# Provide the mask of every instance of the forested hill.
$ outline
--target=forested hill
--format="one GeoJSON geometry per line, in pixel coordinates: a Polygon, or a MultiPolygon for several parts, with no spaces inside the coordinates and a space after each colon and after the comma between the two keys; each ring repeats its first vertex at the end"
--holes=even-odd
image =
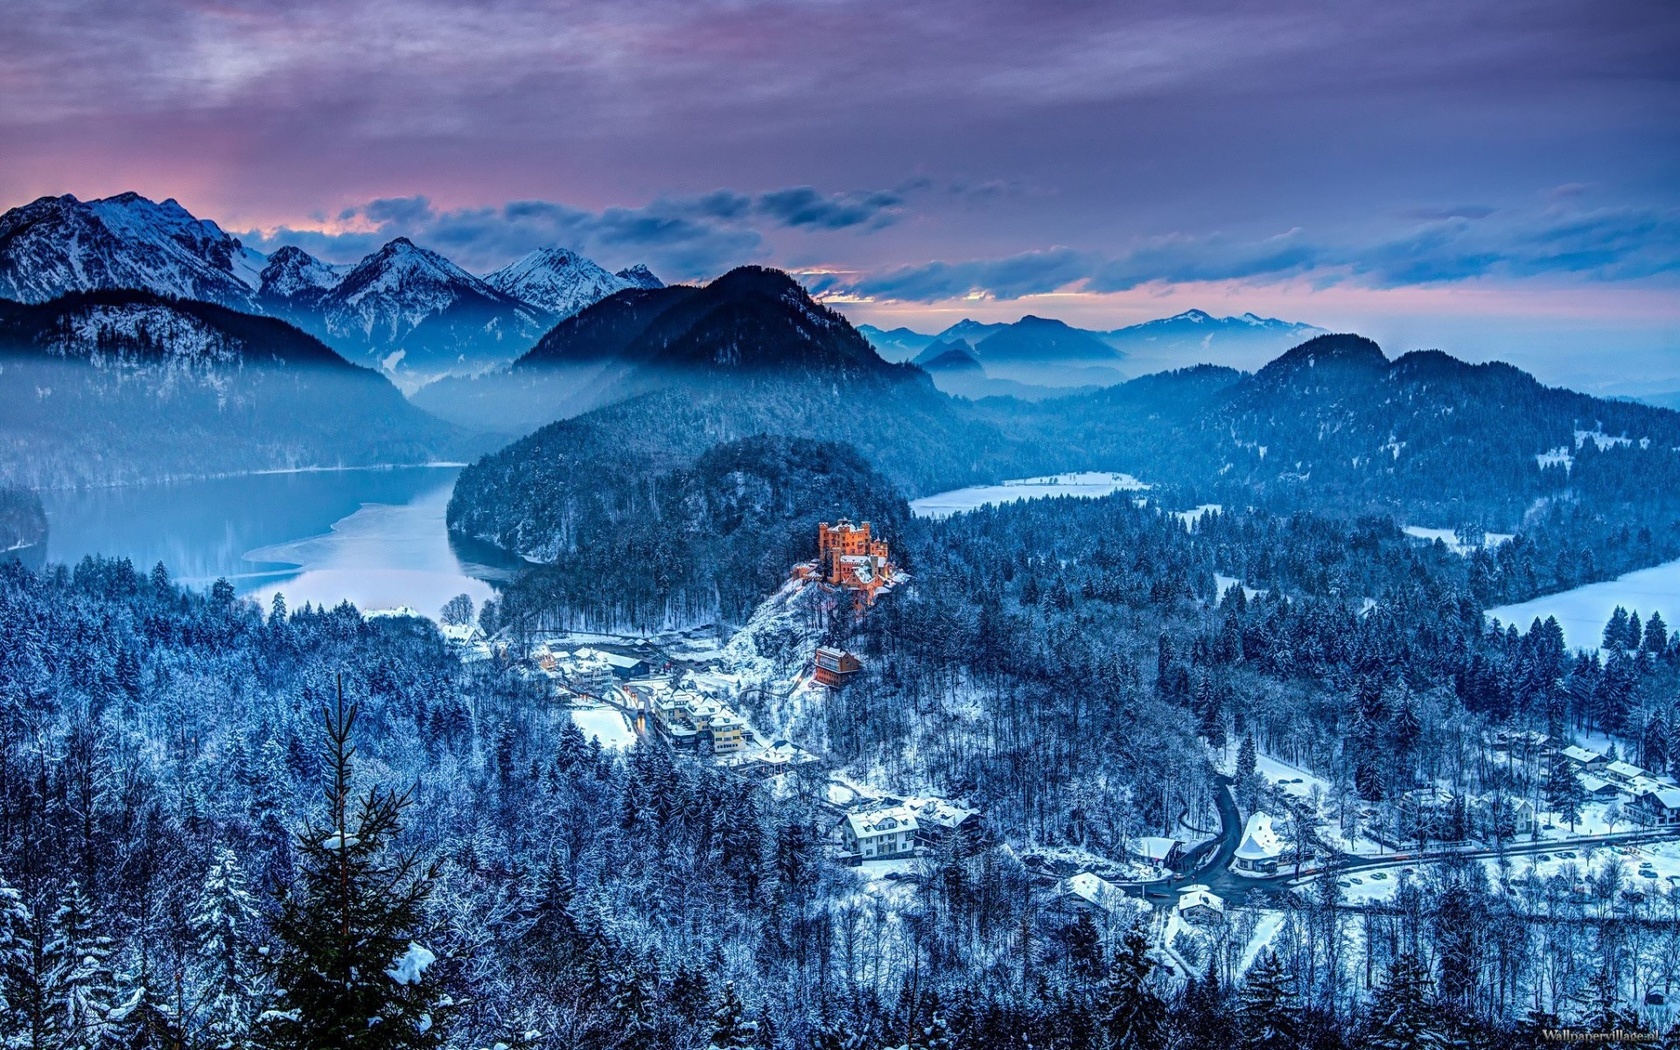
{"type": "Polygon", "coordinates": [[[390,383],[374,371],[352,365],[317,340],[279,320],[245,314],[222,306],[137,291],[81,292],[38,304],[0,303],[0,480],[36,487],[112,484],[263,469],[428,461],[459,456],[472,448],[465,434],[407,403],[390,383]]]}
{"type": "MultiPolygon", "coordinates": [[[[703,622],[743,622],[763,597],[786,579],[791,564],[809,558],[817,523],[846,517],[876,522],[886,535],[901,536],[910,508],[893,484],[848,445],[797,438],[759,436],[718,444],[688,464],[652,474],[592,473],[587,491],[567,500],[533,503],[533,518],[522,524],[551,544],[537,553],[553,564],[529,573],[503,595],[503,618],[528,625],[609,629],[626,626],[683,626],[703,622]]],[[[472,527],[470,511],[456,524],[472,527]]]]}
{"type": "Polygon", "coordinates": [[[1391,361],[1374,342],[1355,335],[1325,335],[1302,344],[1252,375],[1206,366],[1141,378],[1118,387],[1030,408],[987,403],[980,410],[1028,443],[1060,444],[1079,451],[1079,465],[1126,470],[1152,481],[1197,485],[1224,498],[1271,505],[1390,513],[1437,526],[1473,522],[1498,531],[1513,531],[1543,498],[1629,504],[1671,516],[1680,506],[1680,413],[1550,388],[1507,363],[1468,364],[1436,351],[1413,352],[1391,361]]]}
{"type": "Polygon", "coordinates": [[[788,274],[760,267],[739,267],[706,285],[624,290],[610,296],[557,325],[510,369],[473,378],[441,381],[416,393],[415,403],[463,425],[526,434],[545,423],[658,390],[719,383],[807,380],[878,387],[928,382],[920,370],[882,360],[866,339],[839,314],[818,303],[788,274]]]}

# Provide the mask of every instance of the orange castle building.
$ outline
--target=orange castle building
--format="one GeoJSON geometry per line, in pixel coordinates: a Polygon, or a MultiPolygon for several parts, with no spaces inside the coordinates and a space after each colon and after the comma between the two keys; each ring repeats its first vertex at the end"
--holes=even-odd
{"type": "Polygon", "coordinates": [[[843,518],[837,525],[821,522],[818,531],[818,555],[815,561],[797,567],[794,574],[800,578],[812,579],[857,592],[865,604],[872,603],[877,592],[891,583],[896,572],[891,563],[888,543],[871,537],[871,524],[867,521],[857,525],[843,518]]]}

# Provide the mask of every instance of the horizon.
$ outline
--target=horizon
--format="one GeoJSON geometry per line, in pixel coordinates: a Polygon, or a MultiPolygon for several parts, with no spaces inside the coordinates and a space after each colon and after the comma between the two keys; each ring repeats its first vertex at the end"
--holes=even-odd
{"type": "Polygon", "coordinates": [[[0,45],[0,129],[10,145],[0,208],[48,195],[173,197],[261,250],[292,243],[330,262],[347,262],[400,235],[482,274],[541,246],[570,247],[614,270],[642,261],[667,280],[694,280],[750,261],[786,269],[857,322],[937,331],[963,316],[989,321],[1031,313],[1105,330],[1198,307],[1218,316],[1249,312],[1367,334],[1397,351],[1434,347],[1470,360],[1506,359],[1553,381],[1604,394],[1680,389],[1680,92],[1669,57],[1680,47],[1680,17],[1652,17],[1637,4],[1361,6],[1330,15],[1236,3],[1115,10],[1079,4],[1027,16],[1012,5],[904,10],[866,0],[809,8],[765,0],[724,7],[641,2],[610,10],[308,4],[261,16],[148,0],[115,13],[44,4],[0,45]]]}

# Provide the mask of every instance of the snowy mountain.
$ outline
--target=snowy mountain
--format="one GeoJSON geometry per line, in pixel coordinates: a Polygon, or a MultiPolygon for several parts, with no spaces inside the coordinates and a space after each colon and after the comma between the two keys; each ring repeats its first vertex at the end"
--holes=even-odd
{"type": "Polygon", "coordinates": [[[159,204],[131,192],[85,203],[72,196],[45,197],[0,215],[0,297],[26,302],[41,302],[69,292],[137,288],[251,310],[266,259],[210,221],[195,218],[171,198],[159,204]]]}
{"type": "Polygon", "coordinates": [[[1314,325],[1261,317],[1249,311],[1239,316],[1218,317],[1193,308],[1176,315],[1100,333],[1104,341],[1134,359],[1134,368],[1140,371],[1202,363],[1219,364],[1242,368],[1255,368],[1287,349],[1326,331],[1314,325]]]}
{"type": "Polygon", "coordinates": [[[0,464],[0,478],[33,487],[116,484],[267,469],[426,461],[458,454],[465,448],[458,431],[409,404],[391,384],[372,370],[352,365],[319,341],[280,320],[243,313],[220,305],[121,289],[73,293],[37,305],[0,301],[0,443],[9,453],[0,464]]]}
{"type": "Polygon", "coordinates": [[[564,319],[618,291],[628,288],[658,288],[664,285],[644,266],[614,274],[569,249],[545,248],[533,251],[515,262],[486,276],[484,280],[490,287],[524,302],[544,309],[557,320],[564,319]]]}
{"type": "Polygon", "coordinates": [[[72,196],[43,198],[0,216],[0,297],[33,304],[73,292],[125,288],[214,303],[282,318],[312,333],[358,361],[379,367],[410,390],[444,374],[472,374],[517,358],[556,321],[618,290],[663,288],[663,284],[642,264],[613,273],[566,249],[542,249],[482,279],[443,257],[400,237],[353,265],[332,265],[290,245],[264,256],[209,221],[198,219],[172,199],[159,204],[131,192],[109,198],[82,203],[72,196]]]}
{"type": "Polygon", "coordinates": [[[647,290],[665,287],[664,283],[644,264],[638,264],[618,271],[614,275],[631,287],[647,290]]]}

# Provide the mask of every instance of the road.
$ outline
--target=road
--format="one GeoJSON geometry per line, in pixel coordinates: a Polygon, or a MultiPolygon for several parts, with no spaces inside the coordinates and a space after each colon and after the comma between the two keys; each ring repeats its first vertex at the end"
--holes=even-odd
{"type": "Polygon", "coordinates": [[[1439,849],[1412,853],[1398,852],[1372,857],[1345,855],[1328,864],[1302,868],[1298,873],[1290,866],[1274,876],[1254,878],[1236,874],[1228,869],[1242,836],[1243,824],[1233,797],[1232,778],[1216,773],[1214,799],[1221,823],[1220,835],[1196,846],[1185,855],[1185,874],[1148,882],[1127,884],[1126,888],[1154,900],[1171,900],[1184,885],[1201,884],[1233,904],[1241,904],[1251,896],[1267,896],[1289,890],[1291,884],[1328,875],[1338,876],[1376,868],[1434,863],[1456,856],[1473,859],[1552,853],[1610,845],[1632,845],[1680,838],[1680,828],[1647,829],[1558,840],[1506,843],[1503,848],[1439,849]]]}

